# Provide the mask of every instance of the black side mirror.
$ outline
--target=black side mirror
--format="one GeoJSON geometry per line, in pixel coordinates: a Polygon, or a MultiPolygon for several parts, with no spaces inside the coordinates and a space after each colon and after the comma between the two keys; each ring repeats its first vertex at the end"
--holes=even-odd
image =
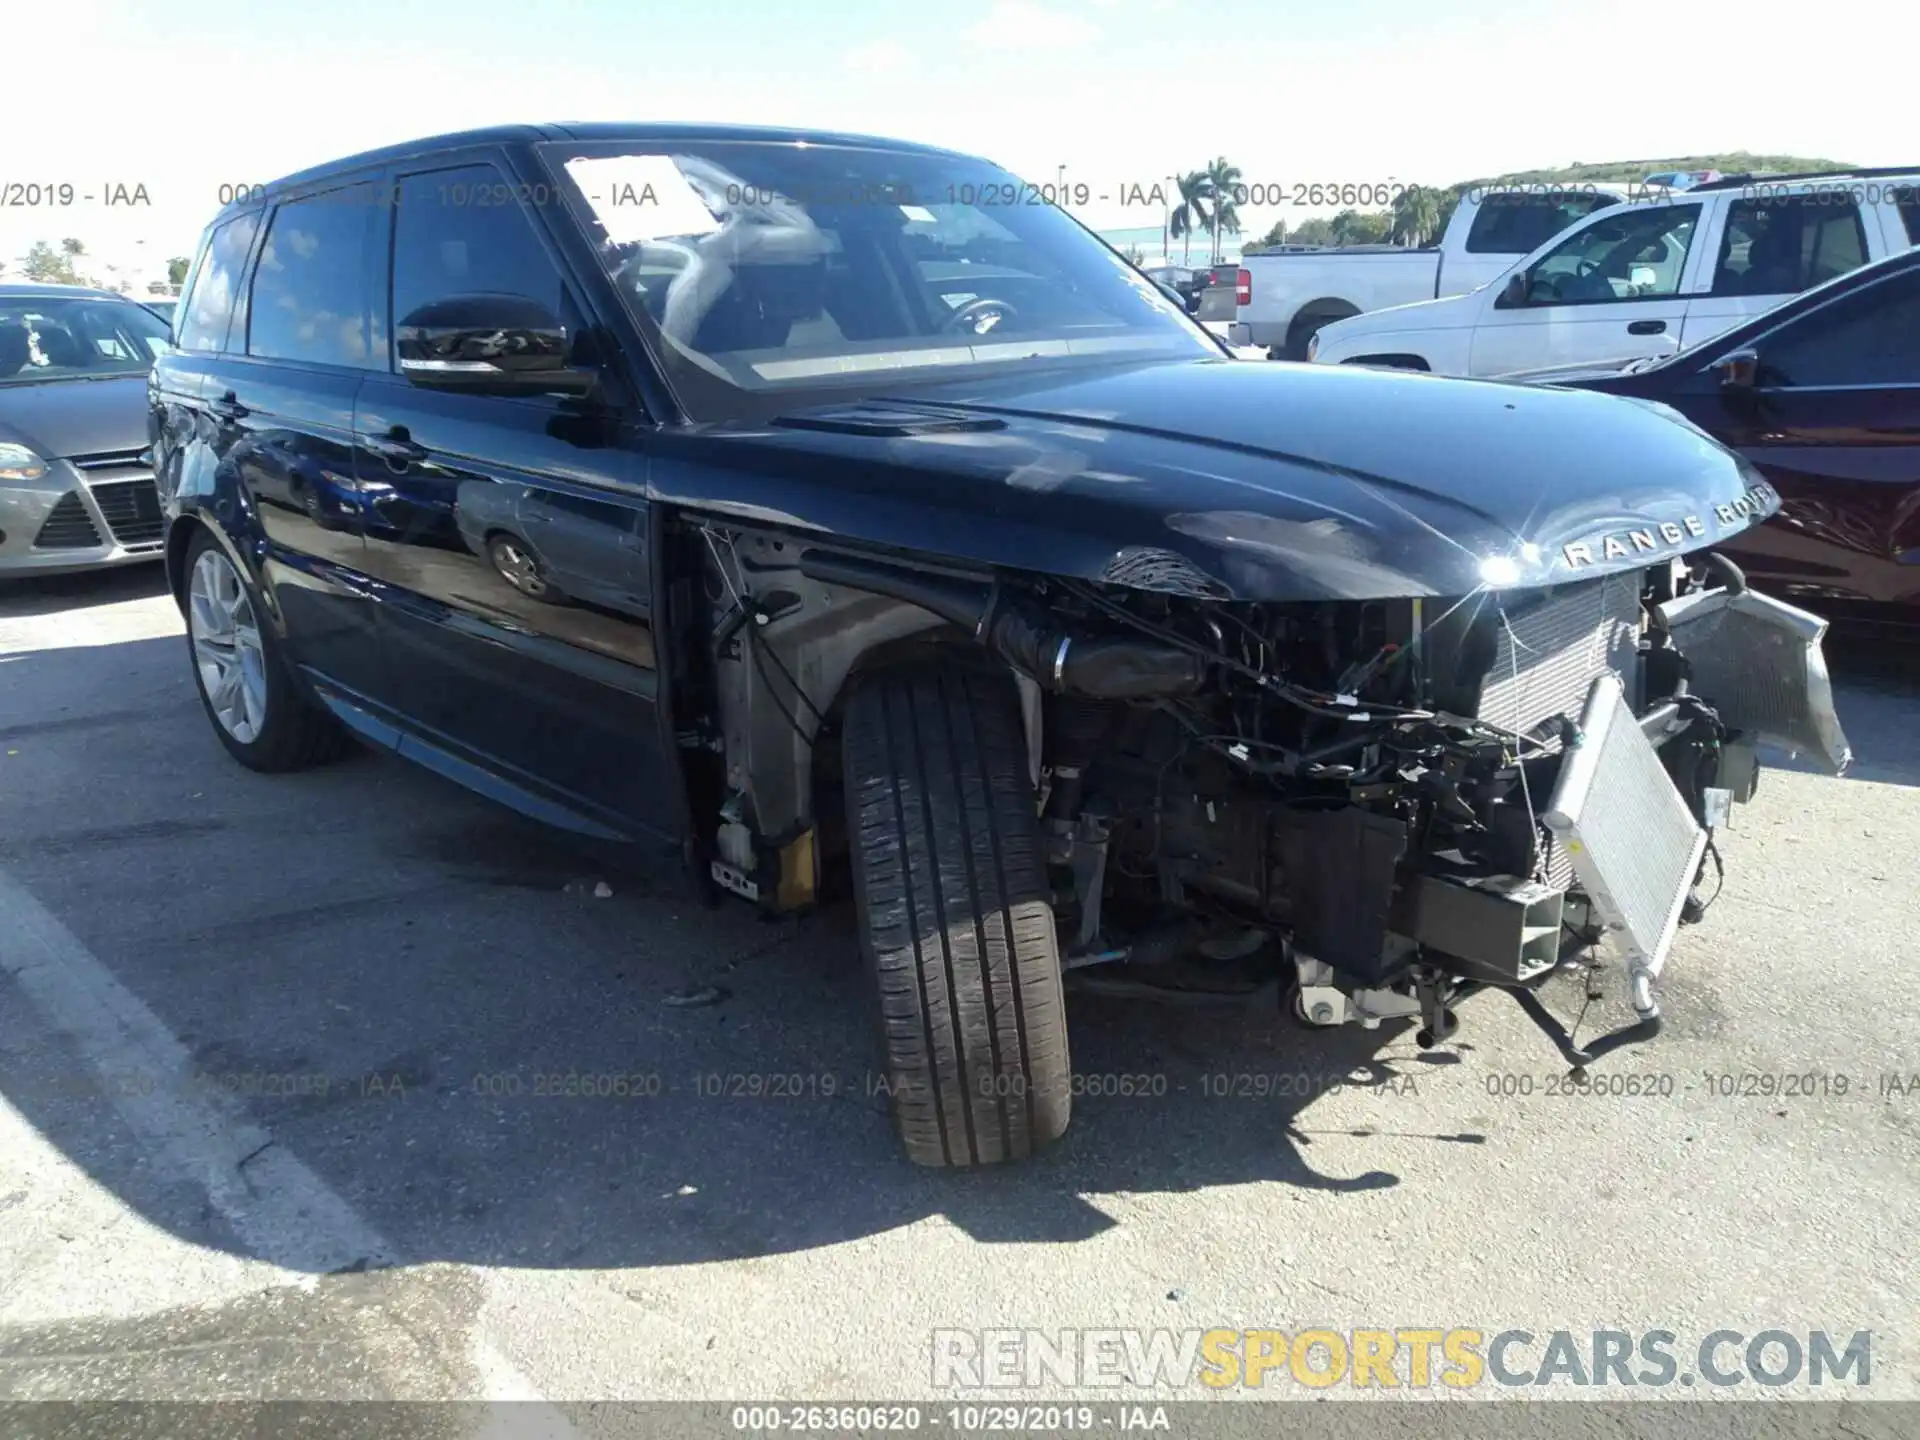
{"type": "Polygon", "coordinates": [[[481,293],[452,296],[417,308],[396,326],[396,346],[402,371],[412,383],[428,387],[498,395],[564,394],[583,397],[599,380],[594,370],[573,368],[568,364],[569,337],[562,322],[537,301],[518,295],[481,293]]]}
{"type": "Polygon", "coordinates": [[[1750,347],[1733,350],[1714,362],[1709,367],[1723,389],[1751,389],[1755,383],[1759,366],[1759,358],[1756,350],[1750,347]]]}
{"type": "Polygon", "coordinates": [[[1507,279],[1497,300],[1497,308],[1514,308],[1524,305],[1528,296],[1528,285],[1527,276],[1523,273],[1515,273],[1507,279]]]}
{"type": "Polygon", "coordinates": [[[1167,282],[1155,280],[1158,289],[1173,303],[1184,311],[1188,308],[1187,299],[1175,286],[1167,282]]]}

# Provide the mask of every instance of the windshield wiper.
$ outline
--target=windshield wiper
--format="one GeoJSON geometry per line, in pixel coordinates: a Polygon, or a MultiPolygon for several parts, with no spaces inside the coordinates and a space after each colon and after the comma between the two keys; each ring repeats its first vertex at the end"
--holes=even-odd
{"type": "Polygon", "coordinates": [[[869,400],[817,407],[785,413],[769,422],[778,427],[875,436],[902,437],[925,434],[1005,429],[1005,421],[929,406],[921,407],[910,401],[869,400]]]}

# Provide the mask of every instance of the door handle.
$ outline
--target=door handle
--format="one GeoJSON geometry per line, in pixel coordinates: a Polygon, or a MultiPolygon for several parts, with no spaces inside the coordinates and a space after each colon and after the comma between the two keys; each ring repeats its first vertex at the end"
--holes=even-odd
{"type": "Polygon", "coordinates": [[[242,419],[250,413],[249,408],[239,403],[235,392],[230,390],[209,404],[209,412],[220,419],[231,420],[242,419]]]}
{"type": "Polygon", "coordinates": [[[1629,334],[1638,335],[1652,335],[1665,333],[1667,326],[1667,322],[1663,320],[1640,320],[1631,322],[1627,328],[1629,334]]]}
{"type": "Polygon", "coordinates": [[[424,459],[428,453],[427,448],[412,441],[405,427],[395,425],[383,436],[365,436],[361,443],[370,451],[379,455],[393,468],[403,469],[408,465],[424,459]]]}

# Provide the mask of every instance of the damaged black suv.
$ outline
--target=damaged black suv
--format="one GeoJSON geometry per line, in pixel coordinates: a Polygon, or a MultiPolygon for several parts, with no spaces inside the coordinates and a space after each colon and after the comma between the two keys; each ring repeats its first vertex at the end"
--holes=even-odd
{"type": "Polygon", "coordinates": [[[1062,976],[1184,986],[1210,966],[1264,965],[1304,1024],[1415,1022],[1423,1045],[1447,1040],[1460,996],[1489,985],[1513,992],[1576,1064],[1657,1026],[1656,984],[1729,804],[1752,795],[1762,739],[1847,764],[1820,655],[1821,620],[1755,593],[1712,548],[1778,506],[1753,469],[1666,408],[1599,395],[1395,373],[1235,362],[1151,282],[1018,179],[965,155],[859,137],[694,127],[534,126],[455,135],[356,156],[242,195],[208,227],[150,396],[169,565],[201,694],[221,744],[261,771],[317,764],[357,736],[584,837],[684,856],[698,883],[788,913],[850,881],[870,970],[897,1130],[914,1160],[957,1166],[1026,1156],[1065,1130],[1072,1090],[1062,976]],[[1533,993],[1562,962],[1618,975],[1639,1018],[1581,1051],[1533,993]]]}

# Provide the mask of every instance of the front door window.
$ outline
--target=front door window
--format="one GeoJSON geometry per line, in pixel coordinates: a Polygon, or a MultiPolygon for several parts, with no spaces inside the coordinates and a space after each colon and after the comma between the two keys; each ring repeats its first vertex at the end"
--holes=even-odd
{"type": "Polygon", "coordinates": [[[1696,205],[1624,206],[1564,240],[1526,271],[1525,306],[1604,303],[1677,296],[1701,209],[1696,205]]]}

